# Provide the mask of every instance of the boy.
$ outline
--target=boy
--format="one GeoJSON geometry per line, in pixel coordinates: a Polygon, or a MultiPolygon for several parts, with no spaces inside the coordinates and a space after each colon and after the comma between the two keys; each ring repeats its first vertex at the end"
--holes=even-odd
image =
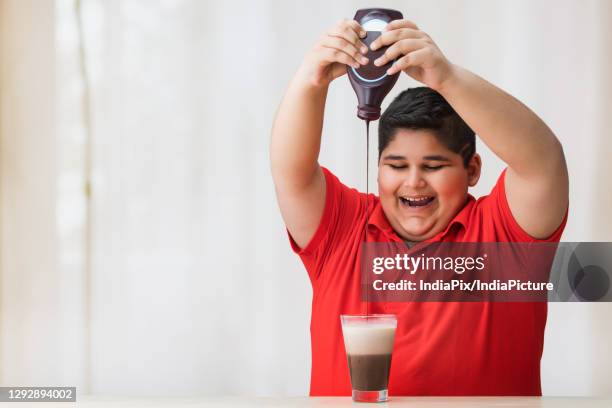
{"type": "MultiPolygon", "coordinates": [[[[312,363],[310,395],[351,395],[351,388],[338,314],[361,314],[359,255],[365,232],[367,242],[558,242],[566,221],[568,202],[568,176],[562,147],[552,132],[533,112],[511,96],[467,70],[449,62],[429,36],[408,20],[392,21],[370,48],[389,47],[375,64],[396,60],[388,74],[402,71],[427,87],[408,90],[399,95],[380,118],[379,131],[378,196],[362,194],[342,184],[331,172],[317,164],[328,84],[346,72],[346,65],[357,67],[367,63],[363,29],[356,21],[343,20],[326,33],[308,53],[291,82],[275,118],[271,140],[271,165],[278,201],[294,250],[300,255],[313,285],[311,333],[312,363]],[[480,179],[481,160],[474,148],[474,132],[508,165],[489,195],[476,200],[466,191],[480,179]]],[[[373,302],[371,313],[393,313],[399,317],[389,384],[389,395],[541,395],[540,368],[546,313],[546,303],[395,303],[373,302]]]]}

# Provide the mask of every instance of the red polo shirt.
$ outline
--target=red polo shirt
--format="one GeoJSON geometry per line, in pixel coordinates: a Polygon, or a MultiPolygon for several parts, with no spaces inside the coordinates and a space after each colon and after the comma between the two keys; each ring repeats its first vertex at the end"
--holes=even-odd
{"type": "MultiPolygon", "coordinates": [[[[453,302],[372,302],[370,306],[370,313],[394,313],[398,318],[389,385],[389,395],[541,395],[540,367],[547,311],[547,303],[453,302]]],[[[326,201],[323,216],[313,237],[305,248],[300,249],[290,237],[292,248],[301,258],[309,275],[313,289],[311,325],[311,344],[312,362],[310,396],[350,396],[351,387],[340,322],[339,315],[364,313],[364,305],[360,298],[360,279],[359,258],[365,230],[367,226],[367,242],[402,242],[387,220],[377,196],[364,194],[343,184],[328,170],[323,168],[326,179],[326,201]]],[[[429,241],[434,242],[537,242],[518,225],[511,212],[505,195],[504,170],[489,195],[475,200],[471,195],[465,205],[444,230],[429,241]]],[[[562,224],[546,242],[559,242],[568,215],[562,224]]]]}

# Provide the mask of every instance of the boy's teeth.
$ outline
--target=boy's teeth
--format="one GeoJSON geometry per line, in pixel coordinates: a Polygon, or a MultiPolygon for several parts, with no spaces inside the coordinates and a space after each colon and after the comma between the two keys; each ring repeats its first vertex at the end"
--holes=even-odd
{"type": "Polygon", "coordinates": [[[408,197],[402,196],[401,199],[411,206],[422,206],[427,204],[433,200],[433,196],[425,196],[416,198],[414,197],[408,197]]]}
{"type": "Polygon", "coordinates": [[[424,201],[430,199],[428,198],[432,198],[428,196],[426,197],[420,197],[416,198],[408,197],[402,197],[405,199],[412,202],[424,201]]]}

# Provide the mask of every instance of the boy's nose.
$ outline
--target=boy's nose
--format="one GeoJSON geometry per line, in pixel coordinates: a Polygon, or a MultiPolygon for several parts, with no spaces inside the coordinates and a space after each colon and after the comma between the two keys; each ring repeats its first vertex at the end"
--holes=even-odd
{"type": "Polygon", "coordinates": [[[423,177],[421,172],[415,169],[414,169],[410,171],[409,172],[408,176],[405,181],[405,185],[410,188],[415,189],[417,189],[422,188],[426,186],[426,182],[424,178],[423,177]]]}

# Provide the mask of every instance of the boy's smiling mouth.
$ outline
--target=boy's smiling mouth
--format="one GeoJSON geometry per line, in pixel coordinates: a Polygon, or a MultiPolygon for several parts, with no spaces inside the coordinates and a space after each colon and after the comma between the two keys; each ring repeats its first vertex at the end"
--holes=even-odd
{"type": "Polygon", "coordinates": [[[402,207],[406,208],[417,209],[422,209],[431,205],[435,201],[435,196],[427,195],[421,195],[415,196],[403,195],[399,196],[399,200],[402,207]]]}

